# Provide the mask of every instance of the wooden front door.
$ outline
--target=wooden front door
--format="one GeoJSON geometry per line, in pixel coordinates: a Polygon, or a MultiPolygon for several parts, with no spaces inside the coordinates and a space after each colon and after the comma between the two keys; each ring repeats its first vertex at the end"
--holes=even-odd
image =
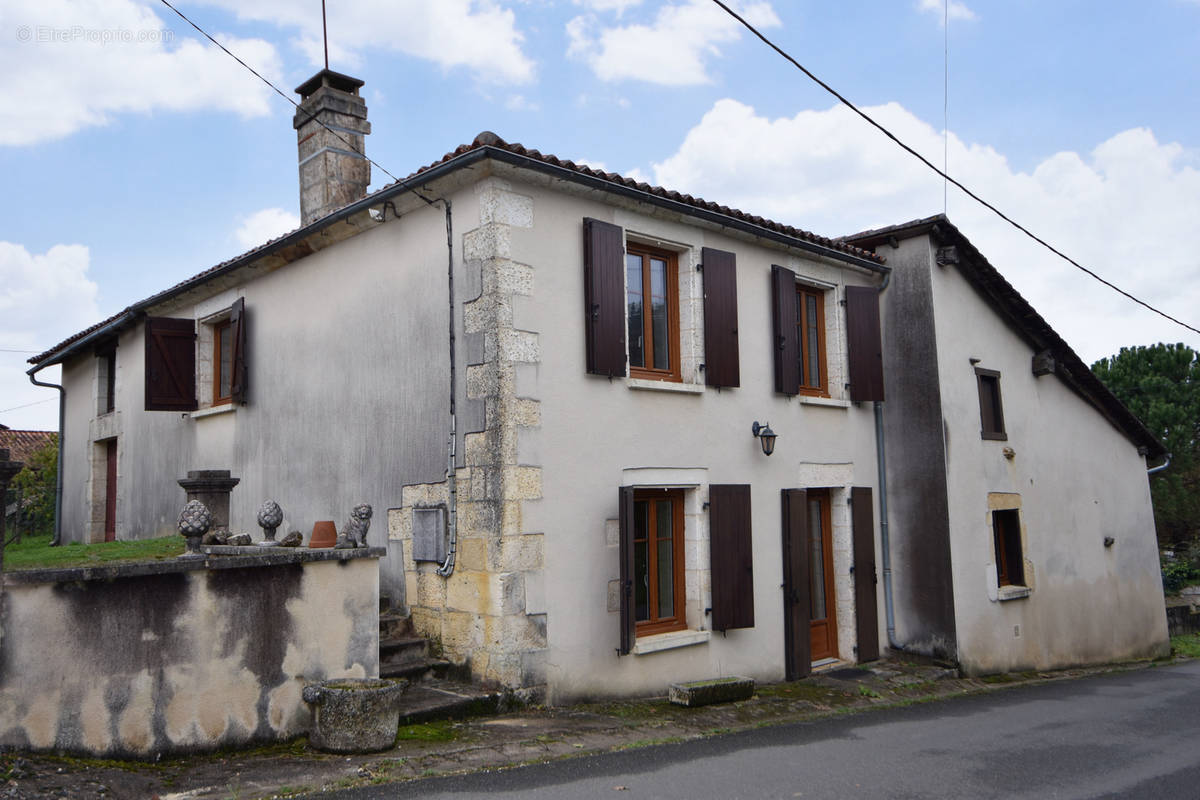
{"type": "Polygon", "coordinates": [[[837,657],[836,600],[834,586],[830,515],[830,499],[828,489],[809,489],[807,493],[807,524],[809,543],[810,633],[811,657],[813,661],[837,657]]]}
{"type": "Polygon", "coordinates": [[[115,541],[115,531],[117,496],[117,439],[111,439],[106,442],[105,512],[104,535],[104,541],[115,541]]]}

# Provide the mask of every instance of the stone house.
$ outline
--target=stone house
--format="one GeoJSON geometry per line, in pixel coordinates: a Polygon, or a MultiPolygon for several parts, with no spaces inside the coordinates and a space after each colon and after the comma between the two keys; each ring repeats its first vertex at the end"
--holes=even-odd
{"type": "Polygon", "coordinates": [[[955,660],[968,673],[981,674],[1160,656],[1170,652],[1146,463],[1165,456],[1163,445],[1115,398],[1068,345],[944,215],[851,236],[846,240],[884,256],[894,272],[883,298],[887,401],[884,405],[891,563],[895,581],[892,644],[955,660]]]}
{"type": "MultiPolygon", "coordinates": [[[[380,575],[382,590],[410,610],[416,628],[479,680],[545,691],[549,700],[660,692],[667,682],[738,673],[766,681],[803,676],[815,665],[873,660],[892,616],[880,521],[882,420],[900,363],[888,317],[899,277],[876,239],[835,240],[540,153],[486,133],[410,176],[366,196],[370,173],[361,153],[369,126],[358,80],[325,70],[297,89],[302,227],[137,304],[35,358],[30,372],[61,362],[65,395],[62,535],[66,541],[170,534],[183,497],[175,481],[195,469],[228,469],[241,481],[231,497],[230,524],[248,531],[261,500],[275,498],[285,509],[284,529],[309,530],[317,519],[340,519],[360,501],[377,509],[372,539],[390,547],[380,575]]],[[[1132,526],[1150,513],[1142,456],[1123,455],[1143,476],[1116,553],[1128,553],[1139,597],[1148,585],[1132,526]]],[[[908,601],[926,590],[899,581],[901,624],[945,629],[946,602],[908,601]]],[[[906,494],[903,459],[930,459],[928,446],[914,457],[895,433],[886,474],[906,494]]],[[[926,650],[953,658],[971,640],[960,623],[926,650]]],[[[904,543],[897,565],[920,560],[915,547],[948,547],[933,535],[904,543]]],[[[964,548],[961,569],[983,571],[988,552],[964,548]]],[[[1046,567],[1031,599],[1055,573],[1046,567]]]]}

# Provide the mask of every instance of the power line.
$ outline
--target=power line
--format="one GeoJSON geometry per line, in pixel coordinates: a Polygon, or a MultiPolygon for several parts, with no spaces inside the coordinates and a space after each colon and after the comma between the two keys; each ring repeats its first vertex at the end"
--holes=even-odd
{"type": "MultiPolygon", "coordinates": [[[[299,103],[258,72],[171,4],[168,0],[159,0],[163,4],[198,32],[236,61],[296,108],[345,143],[351,150],[355,150],[354,144],[315,116],[300,108],[299,103]]],[[[405,183],[364,153],[359,154],[395,182],[403,185],[405,183]]],[[[405,187],[431,206],[434,202],[426,198],[413,188],[405,187]]]]}
{"type": "Polygon", "coordinates": [[[801,64],[769,39],[721,0],[712,0],[715,3],[772,49],[859,116],[944,179],[1034,241],[1091,277],[1113,290],[1158,315],[1200,335],[1200,330],[1153,306],[1112,283],[1078,262],[1020,224],[939,168],[896,136],[801,64]]]}
{"type": "Polygon", "coordinates": [[[0,348],[0,352],[8,353],[29,354],[37,354],[42,351],[28,350],[16,349],[0,348]]]}
{"type": "Polygon", "coordinates": [[[5,409],[0,410],[0,413],[4,413],[48,402],[55,399],[54,397],[44,399],[5,409]]]}

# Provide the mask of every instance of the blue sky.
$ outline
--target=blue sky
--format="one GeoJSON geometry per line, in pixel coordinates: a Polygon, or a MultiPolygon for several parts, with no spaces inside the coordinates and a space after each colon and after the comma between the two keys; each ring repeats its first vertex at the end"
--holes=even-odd
{"type": "MultiPolygon", "coordinates": [[[[363,78],[372,127],[367,153],[395,175],[404,176],[489,128],[505,138],[832,236],[941,212],[942,183],[704,0],[328,0],[331,68],[363,78]]],[[[132,303],[294,226],[298,203],[293,109],[157,2],[137,0],[7,0],[0,10],[0,165],[7,189],[0,201],[0,350],[40,350],[132,303]]],[[[1200,208],[1200,0],[1147,0],[1141,3],[951,0],[949,32],[949,167],[952,174],[1104,276],[1200,328],[1200,259],[1191,240],[1200,208]]],[[[744,0],[735,4],[783,48],[940,165],[943,159],[944,0],[847,1],[744,0]]],[[[949,215],[1088,362],[1133,344],[1180,340],[1200,349],[1200,337],[1154,317],[1044,253],[952,191],[949,215]]],[[[320,66],[319,0],[181,2],[179,8],[289,93],[320,66]]],[[[28,385],[23,354],[0,352],[0,422],[16,428],[56,426],[55,395],[28,385]]],[[[373,189],[389,180],[376,170],[373,189]]]]}

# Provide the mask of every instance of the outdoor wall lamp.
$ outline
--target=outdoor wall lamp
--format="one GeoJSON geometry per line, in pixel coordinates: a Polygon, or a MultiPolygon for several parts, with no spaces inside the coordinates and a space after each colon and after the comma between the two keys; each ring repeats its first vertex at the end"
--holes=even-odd
{"type": "Polygon", "coordinates": [[[759,438],[764,455],[769,456],[773,453],[775,446],[777,435],[769,426],[769,422],[761,425],[756,420],[752,425],[752,436],[759,438]]]}

